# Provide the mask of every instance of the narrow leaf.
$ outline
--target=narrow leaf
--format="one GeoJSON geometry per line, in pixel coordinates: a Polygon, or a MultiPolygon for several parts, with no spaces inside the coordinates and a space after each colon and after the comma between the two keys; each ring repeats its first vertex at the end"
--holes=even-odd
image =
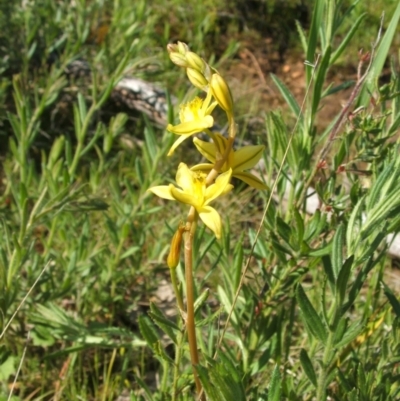
{"type": "Polygon", "coordinates": [[[301,310],[303,314],[304,318],[311,333],[322,342],[326,344],[327,337],[328,335],[327,330],[313,306],[309,300],[301,285],[297,285],[296,298],[299,304],[301,310]]]}
{"type": "Polygon", "coordinates": [[[354,259],[354,255],[351,255],[344,263],[341,269],[337,279],[336,284],[337,293],[339,294],[340,304],[342,304],[346,294],[347,285],[354,259]]]}
{"type": "Polygon", "coordinates": [[[318,69],[316,76],[313,94],[312,105],[312,113],[314,116],[319,107],[322,91],[323,86],[325,82],[326,74],[328,70],[330,64],[331,50],[331,46],[327,46],[327,47],[320,63],[318,69]]]}
{"type": "Polygon", "coordinates": [[[317,386],[317,380],[313,365],[308,355],[306,350],[302,348],[300,352],[300,361],[304,371],[306,374],[308,378],[315,387],[317,386]]]}
{"type": "Polygon", "coordinates": [[[385,295],[388,299],[395,313],[398,318],[400,317],[400,303],[399,301],[393,293],[391,289],[382,281],[381,282],[384,288],[384,291],[385,295]]]}
{"type": "Polygon", "coordinates": [[[337,230],[333,239],[332,254],[331,253],[332,268],[335,279],[337,279],[340,270],[343,264],[343,256],[344,234],[344,228],[342,224],[340,224],[337,230]]]}
{"type": "Polygon", "coordinates": [[[357,19],[354,23],[345,37],[337,49],[333,54],[331,60],[331,64],[333,65],[334,63],[341,55],[356,32],[359,27],[359,26],[367,14],[368,13],[362,13],[357,19]]]}
{"type": "Polygon", "coordinates": [[[280,401],[281,391],[282,381],[278,365],[275,365],[271,378],[268,391],[268,401],[280,401]]]}
{"type": "Polygon", "coordinates": [[[373,92],[376,81],[380,75],[382,71],[385,62],[392,43],[393,38],[396,33],[398,29],[398,24],[400,17],[400,1],[393,15],[390,23],[385,33],[377,50],[364,86],[361,92],[359,99],[358,106],[367,106],[369,102],[369,92],[373,92]]]}
{"type": "MultiPolygon", "coordinates": [[[[321,26],[321,22],[323,17],[323,12],[325,4],[325,0],[319,0],[315,2],[315,4],[311,24],[309,32],[309,36],[307,46],[306,60],[313,64],[318,41],[318,34],[320,30],[321,26]]],[[[307,84],[310,82],[312,70],[310,66],[306,68],[307,78],[307,84]]]]}
{"type": "Polygon", "coordinates": [[[300,116],[301,109],[293,95],[290,91],[285,85],[276,75],[272,74],[271,73],[271,77],[277,87],[296,118],[300,116]]]}
{"type": "Polygon", "coordinates": [[[174,322],[173,322],[166,317],[162,312],[154,303],[150,303],[150,306],[151,312],[149,312],[149,315],[158,326],[163,330],[172,341],[176,344],[176,336],[174,330],[179,331],[179,329],[174,322]]]}

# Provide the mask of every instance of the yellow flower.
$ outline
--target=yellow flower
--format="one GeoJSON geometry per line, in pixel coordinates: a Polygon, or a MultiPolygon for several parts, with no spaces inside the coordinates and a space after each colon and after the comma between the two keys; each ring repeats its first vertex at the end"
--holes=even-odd
{"type": "Polygon", "coordinates": [[[177,125],[168,124],[167,129],[169,131],[180,136],[174,143],[169,151],[168,156],[172,155],[176,148],[185,140],[192,135],[203,131],[212,127],[214,123],[214,118],[210,115],[217,104],[217,102],[211,102],[212,98],[211,92],[209,92],[204,102],[201,98],[197,97],[187,104],[181,105],[180,114],[180,119],[181,123],[177,125]]]}
{"type": "MultiPolygon", "coordinates": [[[[245,146],[236,151],[231,150],[226,161],[221,170],[222,172],[232,169],[232,176],[241,180],[253,187],[262,190],[268,189],[268,187],[258,178],[252,174],[244,171],[253,168],[261,158],[264,149],[264,145],[256,145],[252,146],[245,146]]],[[[194,143],[196,147],[203,156],[213,164],[206,163],[197,165],[191,168],[194,171],[208,171],[212,169],[219,153],[219,157],[225,153],[228,141],[225,137],[218,133],[214,135],[214,142],[206,142],[194,137],[194,143]]]]}
{"type": "Polygon", "coordinates": [[[191,171],[186,164],[180,163],[176,176],[177,188],[172,184],[165,186],[158,186],[150,188],[149,191],[162,198],[170,200],[176,200],[182,203],[190,205],[194,207],[198,213],[200,218],[209,229],[213,231],[216,237],[220,239],[222,226],[220,214],[212,207],[208,205],[219,196],[226,194],[234,187],[229,183],[232,172],[230,169],[218,176],[214,184],[206,186],[206,174],[200,171],[191,171]]]}

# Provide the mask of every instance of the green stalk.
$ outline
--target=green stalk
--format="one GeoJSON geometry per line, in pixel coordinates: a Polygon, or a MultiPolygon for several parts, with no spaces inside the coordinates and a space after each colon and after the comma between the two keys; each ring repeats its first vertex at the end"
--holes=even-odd
{"type": "Polygon", "coordinates": [[[329,333],[323,357],[321,370],[317,385],[317,390],[316,401],[326,401],[326,383],[330,365],[332,353],[334,334],[331,330],[329,333]]]}
{"type": "Polygon", "coordinates": [[[170,275],[172,284],[175,294],[177,301],[178,306],[181,312],[185,310],[181,292],[179,290],[177,281],[176,268],[170,268],[170,275]]]}
{"type": "Polygon", "coordinates": [[[180,332],[180,336],[178,342],[176,346],[176,351],[175,355],[174,368],[173,380],[172,391],[172,397],[171,401],[176,401],[177,399],[177,388],[178,380],[180,376],[179,369],[182,356],[182,348],[185,335],[185,332],[180,332]]]}

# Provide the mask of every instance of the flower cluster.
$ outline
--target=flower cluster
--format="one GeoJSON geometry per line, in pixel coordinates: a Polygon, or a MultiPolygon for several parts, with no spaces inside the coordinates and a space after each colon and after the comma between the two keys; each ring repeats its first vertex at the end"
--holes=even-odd
{"type": "MultiPolygon", "coordinates": [[[[234,141],[236,129],[234,119],[232,95],[228,85],[222,76],[195,53],[190,51],[186,44],[179,42],[168,46],[170,58],[174,64],[185,69],[190,82],[197,88],[206,93],[205,98],[196,97],[188,103],[180,105],[180,123],[176,125],[168,124],[167,130],[179,136],[167,155],[171,155],[181,143],[193,135],[203,132],[210,136],[210,143],[194,137],[194,144],[198,150],[210,163],[199,164],[190,168],[185,163],[180,163],[176,177],[177,186],[172,185],[151,187],[149,191],[164,199],[175,200],[193,207],[198,216],[209,229],[213,231],[216,237],[220,239],[222,227],[220,214],[209,204],[215,199],[229,192],[233,187],[230,183],[232,177],[238,178],[247,184],[260,190],[267,189],[266,185],[258,178],[246,170],[253,168],[260,159],[265,146],[245,146],[234,152],[232,146],[234,141]],[[229,130],[227,137],[212,131],[214,120],[212,113],[218,105],[227,115],[229,130]]],[[[180,235],[183,228],[179,228],[180,235]]]]}

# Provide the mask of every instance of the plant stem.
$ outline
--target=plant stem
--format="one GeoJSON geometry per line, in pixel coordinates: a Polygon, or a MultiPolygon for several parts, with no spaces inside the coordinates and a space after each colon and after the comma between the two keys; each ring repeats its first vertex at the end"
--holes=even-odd
{"type": "Polygon", "coordinates": [[[180,334],[176,348],[175,358],[174,365],[173,384],[172,387],[172,397],[171,401],[176,401],[177,399],[177,389],[179,374],[179,369],[180,363],[182,356],[182,351],[183,343],[185,335],[185,331],[181,331],[180,334]]]}
{"type": "MultiPolygon", "coordinates": [[[[186,311],[186,324],[190,354],[197,394],[202,394],[202,387],[196,370],[196,366],[199,362],[199,358],[197,349],[197,345],[194,310],[194,294],[193,271],[193,241],[196,227],[197,213],[193,207],[192,207],[189,213],[187,226],[189,229],[185,234],[185,273],[187,306],[186,311]]],[[[204,393],[200,399],[205,401],[204,393]]]]}
{"type": "Polygon", "coordinates": [[[316,401],[326,401],[326,381],[329,370],[331,360],[332,356],[332,347],[333,343],[334,333],[330,331],[328,337],[323,357],[321,370],[317,385],[317,390],[316,401]]]}
{"type": "Polygon", "coordinates": [[[177,301],[178,306],[181,312],[185,310],[184,306],[182,296],[180,291],[179,290],[177,282],[176,268],[171,268],[170,271],[171,280],[175,294],[177,301]]]}

